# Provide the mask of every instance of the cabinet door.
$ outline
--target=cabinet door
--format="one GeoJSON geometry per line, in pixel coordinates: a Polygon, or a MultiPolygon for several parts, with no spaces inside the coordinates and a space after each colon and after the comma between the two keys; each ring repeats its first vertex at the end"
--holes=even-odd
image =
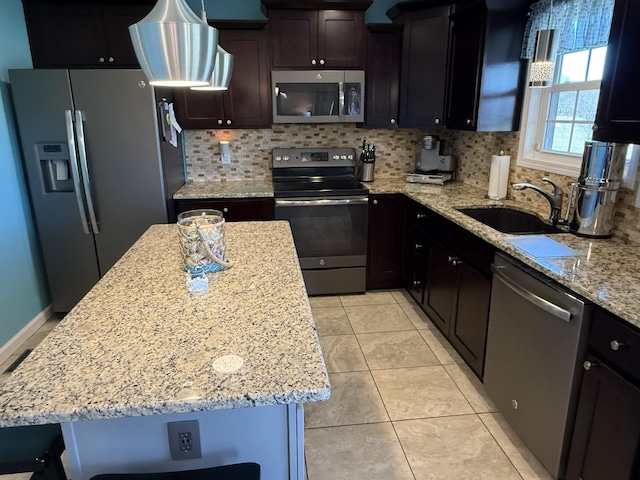
{"type": "Polygon", "coordinates": [[[628,480],[637,479],[640,472],[636,461],[640,437],[640,390],[614,372],[603,364],[599,364],[593,355],[586,357],[594,366],[584,374],[568,461],[567,480],[628,480]]]}
{"type": "Polygon", "coordinates": [[[317,55],[320,68],[363,68],[364,60],[364,44],[365,40],[364,19],[364,13],[360,11],[330,10],[320,10],[318,14],[318,26],[317,55]]]}
{"type": "Polygon", "coordinates": [[[318,25],[317,12],[309,10],[274,10],[269,12],[269,19],[272,31],[272,66],[278,68],[305,68],[318,67],[318,25]]]}
{"type": "Polygon", "coordinates": [[[455,267],[458,271],[458,292],[455,304],[455,311],[449,333],[449,338],[451,342],[467,363],[481,379],[483,373],[491,287],[491,281],[478,272],[473,268],[455,258],[455,267]]]}
{"type": "Polygon", "coordinates": [[[229,89],[224,95],[225,127],[238,128],[269,128],[272,123],[268,49],[267,45],[268,37],[267,31],[263,29],[257,30],[220,30],[220,43],[222,47],[234,56],[234,69],[229,89]]]}
{"type": "Polygon", "coordinates": [[[404,202],[402,197],[398,195],[370,195],[369,200],[368,250],[367,265],[367,289],[398,288],[401,284],[400,268],[402,251],[402,242],[403,206],[404,202]]]}
{"type": "Polygon", "coordinates": [[[196,200],[175,200],[176,213],[197,209],[212,209],[221,211],[226,221],[234,222],[239,221],[273,220],[275,218],[274,209],[274,198],[253,198],[251,199],[236,199],[196,200]]]}
{"type": "Polygon", "coordinates": [[[178,88],[173,91],[176,118],[183,129],[207,129],[224,128],[225,123],[224,98],[224,93],[219,91],[201,91],[191,90],[187,88],[178,88]]]}
{"type": "Polygon", "coordinates": [[[118,67],[139,68],[139,64],[134,51],[128,28],[132,24],[136,23],[146,16],[150,11],[153,6],[145,5],[106,5],[102,7],[102,15],[106,46],[106,63],[111,66],[118,67]]]}
{"type": "Polygon", "coordinates": [[[188,129],[251,128],[269,128],[272,123],[271,118],[268,64],[267,32],[263,29],[219,29],[219,44],[234,56],[234,66],[231,82],[228,90],[224,92],[216,91],[198,91],[187,89],[174,89],[174,100],[177,119],[182,127],[188,129]]]}
{"type": "Polygon", "coordinates": [[[398,118],[400,69],[400,57],[402,38],[401,28],[373,30],[370,28],[367,34],[366,102],[365,123],[367,127],[390,127],[397,126],[398,118]]]}
{"type": "Polygon", "coordinates": [[[449,76],[449,86],[447,104],[446,124],[448,128],[467,130],[474,130],[476,125],[483,47],[484,28],[486,12],[477,16],[458,18],[454,19],[451,35],[451,56],[449,76]]]}
{"type": "Polygon", "coordinates": [[[450,7],[443,7],[408,13],[403,16],[403,32],[399,122],[402,127],[435,127],[443,125],[449,32],[449,15],[450,7]]]}
{"type": "Polygon", "coordinates": [[[640,43],[640,30],[637,25],[640,20],[640,2],[633,0],[616,0],[601,88],[595,125],[594,139],[602,141],[610,141],[622,143],[640,143],[640,110],[636,101],[629,101],[637,96],[637,80],[640,76],[640,65],[638,61],[638,47],[640,43]]]}
{"type": "Polygon", "coordinates": [[[57,68],[104,65],[106,58],[106,46],[99,5],[90,4],[53,4],[25,3],[24,7],[34,68],[57,68]]]}
{"type": "Polygon", "coordinates": [[[447,336],[449,336],[450,326],[453,316],[458,287],[458,279],[459,269],[455,268],[452,263],[455,254],[451,251],[437,242],[432,241],[430,244],[430,253],[428,262],[426,283],[424,299],[424,306],[433,322],[447,336]]]}

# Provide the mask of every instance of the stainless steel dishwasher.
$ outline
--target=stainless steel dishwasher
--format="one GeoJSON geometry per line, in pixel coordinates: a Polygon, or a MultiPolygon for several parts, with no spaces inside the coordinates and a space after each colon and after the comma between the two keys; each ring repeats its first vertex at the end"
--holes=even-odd
{"type": "Polygon", "coordinates": [[[509,423],[545,467],[557,478],[564,478],[569,441],[572,430],[582,369],[577,363],[584,355],[592,306],[555,282],[524,265],[501,254],[496,254],[493,266],[493,276],[484,378],[484,385],[489,396],[509,423]]]}

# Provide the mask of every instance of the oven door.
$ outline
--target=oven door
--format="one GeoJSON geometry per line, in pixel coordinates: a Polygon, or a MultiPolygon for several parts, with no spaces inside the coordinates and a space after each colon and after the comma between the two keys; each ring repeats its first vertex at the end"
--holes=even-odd
{"type": "Polygon", "coordinates": [[[302,269],[322,269],[366,266],[368,218],[368,196],[351,196],[347,197],[275,199],[275,219],[286,220],[290,223],[300,263],[302,269]]]}

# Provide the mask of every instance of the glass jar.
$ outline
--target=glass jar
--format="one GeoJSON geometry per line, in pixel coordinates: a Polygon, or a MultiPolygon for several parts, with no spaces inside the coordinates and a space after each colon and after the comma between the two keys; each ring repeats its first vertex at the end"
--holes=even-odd
{"type": "Polygon", "coordinates": [[[224,269],[226,264],[225,222],[222,212],[210,209],[189,210],[179,214],[177,223],[184,269],[192,273],[214,272],[224,269]]]}

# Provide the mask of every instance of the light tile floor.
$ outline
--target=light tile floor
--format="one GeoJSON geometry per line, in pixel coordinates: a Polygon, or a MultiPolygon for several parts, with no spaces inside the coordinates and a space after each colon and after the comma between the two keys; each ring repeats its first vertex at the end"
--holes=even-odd
{"type": "Polygon", "coordinates": [[[331,397],[328,401],[305,405],[305,451],[308,480],[469,480],[473,479],[500,480],[553,479],[507,424],[486,395],[481,383],[447,341],[404,290],[344,296],[312,297],[310,301],[332,386],[331,397]]]}
{"type": "MultiPolygon", "coordinates": [[[[404,290],[344,296],[312,297],[310,301],[332,386],[331,397],[328,401],[305,405],[305,449],[308,480],[476,480],[552,480],[550,476],[499,414],[484,392],[482,384],[404,290]]],[[[35,347],[60,322],[57,317],[47,322],[8,359],[0,365],[0,383],[9,376],[3,371],[26,349],[35,347]]],[[[28,480],[31,474],[1,475],[1,480],[28,480]]]]}

